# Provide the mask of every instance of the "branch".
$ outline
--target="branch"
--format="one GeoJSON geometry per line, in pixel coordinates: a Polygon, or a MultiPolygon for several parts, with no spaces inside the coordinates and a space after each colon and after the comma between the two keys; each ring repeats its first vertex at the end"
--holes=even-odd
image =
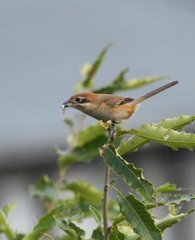
{"type": "Polygon", "coordinates": [[[108,212],[107,208],[108,192],[108,185],[110,170],[110,169],[106,164],[105,175],[105,181],[104,188],[103,203],[103,217],[104,233],[104,240],[108,240],[108,212]]]}

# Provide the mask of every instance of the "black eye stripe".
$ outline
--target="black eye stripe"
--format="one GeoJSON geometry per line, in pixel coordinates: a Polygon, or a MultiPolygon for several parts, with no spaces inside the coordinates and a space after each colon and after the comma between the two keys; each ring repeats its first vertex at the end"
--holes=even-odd
{"type": "Polygon", "coordinates": [[[79,98],[79,97],[75,99],[76,102],[81,103],[89,103],[90,102],[89,99],[83,98],[79,98]]]}

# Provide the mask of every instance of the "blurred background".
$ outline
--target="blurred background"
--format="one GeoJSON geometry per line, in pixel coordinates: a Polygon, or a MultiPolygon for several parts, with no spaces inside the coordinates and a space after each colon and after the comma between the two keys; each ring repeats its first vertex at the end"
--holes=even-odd
{"type": "MultiPolygon", "coordinates": [[[[139,128],[142,123],[160,122],[164,118],[170,118],[183,115],[194,115],[195,37],[195,2],[190,0],[136,1],[81,1],[61,0],[57,1],[45,0],[40,1],[8,0],[2,0],[0,11],[0,26],[1,39],[0,72],[1,88],[0,99],[1,119],[0,130],[1,134],[0,143],[0,207],[13,202],[19,202],[11,216],[11,223],[14,228],[26,233],[31,231],[36,222],[36,217],[41,216],[42,204],[39,200],[31,200],[28,194],[28,185],[35,183],[42,174],[48,174],[51,178],[55,178],[58,172],[56,160],[55,146],[65,149],[65,140],[68,133],[68,129],[63,122],[59,106],[74,93],[74,85],[80,82],[80,70],[84,63],[93,62],[99,53],[108,42],[113,41],[118,45],[111,47],[101,68],[96,78],[95,87],[101,87],[107,84],[116,77],[118,72],[129,66],[131,71],[127,74],[127,78],[138,78],[165,74],[170,75],[172,80],[180,80],[179,84],[144,103],[136,114],[126,123],[125,128],[139,128]]],[[[194,172],[195,166],[194,153],[183,149],[177,151],[152,143],[147,149],[143,148],[133,154],[126,156],[126,160],[134,162],[136,167],[144,168],[144,176],[155,183],[155,187],[168,182],[175,183],[180,187],[194,188],[195,178],[194,172]]],[[[103,188],[103,176],[104,166],[101,159],[97,158],[90,165],[82,164],[74,165],[67,173],[67,179],[72,180],[87,180],[99,188],[103,188]]],[[[163,240],[192,239],[195,234],[194,225],[195,215],[191,215],[173,228],[166,230],[163,240]]],[[[167,83],[170,79],[165,79],[147,86],[120,94],[134,98],[167,83]]],[[[75,110],[68,109],[66,113],[69,118],[74,118],[75,110]]],[[[188,203],[184,207],[184,212],[195,206],[188,203]]],[[[186,131],[194,132],[194,126],[189,126],[186,131]]],[[[88,116],[87,122],[97,122],[88,116]]]]}

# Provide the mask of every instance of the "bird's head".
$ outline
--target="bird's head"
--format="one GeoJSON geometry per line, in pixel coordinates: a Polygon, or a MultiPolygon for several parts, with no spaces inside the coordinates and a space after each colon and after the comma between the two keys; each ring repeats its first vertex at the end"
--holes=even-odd
{"type": "Polygon", "coordinates": [[[84,112],[88,109],[92,108],[94,104],[96,104],[97,97],[95,96],[98,94],[88,93],[79,93],[81,94],[72,95],[74,96],[70,97],[68,101],[64,102],[61,106],[62,109],[64,109],[68,107],[71,107],[79,110],[83,112],[84,112]]]}

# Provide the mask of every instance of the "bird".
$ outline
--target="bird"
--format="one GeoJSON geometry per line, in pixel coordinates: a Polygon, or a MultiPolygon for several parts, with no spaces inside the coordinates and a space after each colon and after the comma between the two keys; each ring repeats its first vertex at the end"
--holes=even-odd
{"type": "Polygon", "coordinates": [[[114,135],[116,131],[115,124],[122,124],[134,114],[142,102],[151,97],[179,83],[179,81],[173,81],[150,92],[144,95],[134,99],[129,97],[127,97],[111,94],[104,94],[88,93],[90,92],[85,93],[81,93],[71,96],[68,101],[65,101],[61,106],[63,112],[66,108],[71,107],[76,109],[100,121],[101,126],[104,123],[110,122],[108,129],[108,133],[109,137],[107,142],[100,149],[105,149],[115,139],[114,135]]]}

